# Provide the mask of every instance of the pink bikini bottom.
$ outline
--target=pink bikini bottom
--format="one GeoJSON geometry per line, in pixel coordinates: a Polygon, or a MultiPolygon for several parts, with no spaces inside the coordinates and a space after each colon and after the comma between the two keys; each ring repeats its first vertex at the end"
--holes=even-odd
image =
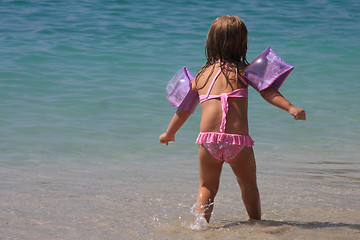
{"type": "Polygon", "coordinates": [[[206,132],[200,132],[196,141],[197,144],[202,144],[213,157],[220,161],[224,161],[228,163],[236,157],[241,151],[245,147],[249,147],[254,145],[254,142],[249,135],[230,134],[226,133],[206,132]]]}

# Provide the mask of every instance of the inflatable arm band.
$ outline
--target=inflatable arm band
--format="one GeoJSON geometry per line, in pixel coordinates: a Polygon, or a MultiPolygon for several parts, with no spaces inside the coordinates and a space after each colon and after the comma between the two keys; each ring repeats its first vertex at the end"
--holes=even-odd
{"type": "Polygon", "coordinates": [[[253,88],[259,92],[266,89],[272,85],[276,90],[279,90],[294,67],[288,64],[284,61],[273,51],[271,47],[269,47],[261,54],[251,63],[244,69],[244,74],[249,83],[253,88]]]}
{"type": "Polygon", "coordinates": [[[193,74],[185,67],[181,68],[171,79],[167,85],[166,90],[166,96],[170,104],[174,107],[190,113],[193,113],[199,103],[199,97],[196,91],[192,90],[191,83],[194,78],[193,74]]]}
{"type": "MultiPolygon", "coordinates": [[[[284,61],[269,47],[251,63],[244,69],[244,75],[248,81],[247,81],[253,88],[259,92],[266,89],[272,85],[277,90],[279,90],[294,67],[288,64],[284,61]]],[[[199,97],[197,92],[192,90],[191,83],[194,77],[190,71],[185,66],[173,76],[167,85],[166,90],[166,96],[170,104],[174,107],[190,113],[193,113],[199,103],[199,97]]]]}

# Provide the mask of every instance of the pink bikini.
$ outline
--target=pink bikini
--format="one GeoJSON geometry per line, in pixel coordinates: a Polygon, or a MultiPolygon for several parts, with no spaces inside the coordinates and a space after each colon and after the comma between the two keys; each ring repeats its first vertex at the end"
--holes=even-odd
{"type": "MultiPolygon", "coordinates": [[[[242,135],[225,133],[226,117],[228,110],[228,97],[248,97],[248,93],[247,88],[238,89],[229,93],[225,93],[218,95],[209,95],[215,81],[221,72],[221,70],[216,74],[206,95],[198,96],[196,91],[191,90],[191,83],[194,77],[188,69],[184,67],[177,72],[171,79],[166,88],[166,96],[171,105],[186,112],[192,113],[200,101],[201,103],[207,100],[217,98],[221,99],[223,114],[220,129],[220,133],[216,132],[200,132],[196,142],[203,145],[215,158],[221,161],[229,162],[236,157],[245,146],[253,146],[254,142],[249,135],[242,135]]],[[[244,75],[247,81],[239,77],[246,86],[248,82],[256,90],[260,92],[271,86],[278,90],[282,85],[294,67],[283,61],[273,50],[269,47],[244,69],[244,75]]]]}
{"type": "MultiPolygon", "coordinates": [[[[235,90],[229,93],[223,93],[219,95],[210,95],[211,90],[216,80],[221,72],[220,68],[218,72],[212,82],[206,95],[200,95],[199,97],[200,103],[212,99],[220,98],[222,105],[222,109],[223,113],[220,128],[220,132],[200,132],[195,143],[202,144],[213,157],[220,161],[224,161],[228,163],[238,155],[244,147],[249,147],[254,145],[254,142],[249,135],[245,135],[233,134],[225,133],[226,118],[228,111],[228,98],[235,97],[241,97],[248,98],[248,89],[244,88],[235,90]]],[[[246,86],[248,84],[242,79],[241,79],[246,86]]]]}

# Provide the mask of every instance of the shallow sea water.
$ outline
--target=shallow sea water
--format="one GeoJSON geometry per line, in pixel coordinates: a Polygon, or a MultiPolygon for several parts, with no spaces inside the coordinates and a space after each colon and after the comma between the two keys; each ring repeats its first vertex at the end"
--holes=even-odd
{"type": "Polygon", "coordinates": [[[193,162],[188,161],[183,164],[173,160],[160,166],[145,163],[130,167],[125,167],[109,165],[81,166],[42,166],[1,170],[1,239],[180,239],[265,239],[357,239],[360,233],[360,225],[357,220],[359,211],[358,196],[358,185],[351,181],[319,180],[288,175],[276,176],[260,171],[258,180],[262,201],[263,221],[249,223],[240,196],[240,192],[229,168],[224,168],[221,187],[217,197],[212,221],[205,231],[195,231],[190,229],[194,219],[190,211],[196,197],[197,170],[193,162]]]}
{"type": "Polygon", "coordinates": [[[360,239],[360,153],[359,149],[360,135],[360,85],[357,62],[360,56],[360,31],[358,24],[360,4],[356,1],[319,0],[315,1],[253,1],[249,2],[205,1],[70,1],[0,0],[0,134],[0,239],[228,239],[360,239]],[[229,167],[225,165],[211,223],[206,231],[195,231],[190,229],[194,219],[191,209],[196,199],[198,181],[196,137],[200,118],[199,108],[177,134],[176,142],[167,147],[158,144],[158,137],[165,129],[174,111],[167,102],[164,94],[166,83],[177,70],[186,64],[194,74],[204,62],[203,47],[208,28],[214,18],[223,14],[237,14],[245,20],[249,31],[249,45],[248,56],[249,62],[269,46],[295,68],[281,89],[282,93],[297,106],[305,108],[309,117],[306,122],[294,121],[284,112],[269,105],[253,90],[249,89],[249,112],[250,134],[254,138],[263,221],[249,222],[241,200],[240,191],[229,167]]]}

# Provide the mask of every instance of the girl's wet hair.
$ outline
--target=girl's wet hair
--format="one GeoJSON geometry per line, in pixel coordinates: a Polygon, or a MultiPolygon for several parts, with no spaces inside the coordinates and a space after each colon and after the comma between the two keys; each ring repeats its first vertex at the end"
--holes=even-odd
{"type": "Polygon", "coordinates": [[[216,18],[210,27],[207,38],[205,49],[205,54],[207,59],[207,63],[214,64],[218,60],[233,63],[237,63],[248,64],[246,59],[247,47],[247,29],[245,23],[237,16],[233,16],[225,15],[220,17],[216,18]]]}
{"type": "MultiPolygon", "coordinates": [[[[206,64],[200,68],[198,76],[206,69],[210,66],[215,64],[219,60],[222,67],[223,71],[228,81],[229,71],[223,69],[224,66],[230,67],[236,73],[236,80],[239,73],[241,73],[245,67],[249,64],[246,58],[247,48],[247,28],[242,19],[237,16],[224,15],[215,19],[211,25],[209,30],[205,47],[205,53],[207,60],[206,64]]],[[[204,85],[198,89],[202,89],[206,84],[207,80],[204,85]]],[[[196,80],[198,80],[197,76],[196,80]]]]}

